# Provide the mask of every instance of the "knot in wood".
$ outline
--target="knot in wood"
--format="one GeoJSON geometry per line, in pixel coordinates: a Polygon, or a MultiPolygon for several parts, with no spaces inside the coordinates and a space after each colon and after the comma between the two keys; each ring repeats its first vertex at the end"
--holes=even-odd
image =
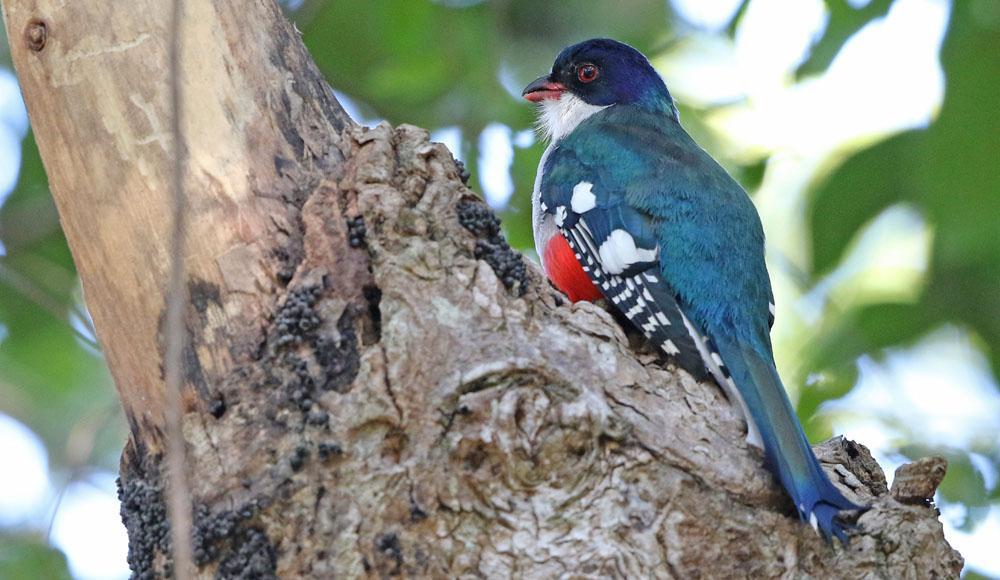
{"type": "Polygon", "coordinates": [[[43,21],[39,19],[31,19],[26,27],[24,35],[26,43],[29,49],[34,52],[39,52],[43,50],[47,41],[47,24],[43,21]]]}
{"type": "Polygon", "coordinates": [[[606,416],[602,408],[596,408],[574,389],[549,384],[543,387],[519,386],[505,390],[491,389],[489,398],[483,393],[468,402],[468,410],[475,416],[463,421],[468,428],[478,424],[475,428],[463,429],[462,442],[454,449],[453,456],[473,476],[467,480],[475,487],[493,488],[502,480],[502,486],[516,493],[527,492],[542,487],[560,489],[566,493],[582,493],[594,484],[594,475],[601,472],[601,440],[606,416]]]}

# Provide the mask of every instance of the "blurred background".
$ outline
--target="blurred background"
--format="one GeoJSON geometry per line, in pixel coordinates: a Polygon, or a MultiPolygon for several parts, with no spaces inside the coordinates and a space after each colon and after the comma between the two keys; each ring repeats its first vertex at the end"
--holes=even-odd
{"type": "MultiPolygon", "coordinates": [[[[950,469],[936,500],[950,542],[966,556],[966,578],[1000,577],[1000,226],[1000,0],[628,0],[619,2],[504,0],[287,0],[284,5],[344,105],[361,123],[410,123],[426,127],[472,170],[471,185],[500,213],[510,244],[531,255],[530,190],[543,147],[533,131],[533,108],[519,98],[521,87],[548,69],[560,47],[591,37],[610,35],[646,52],[679,102],[684,126],[749,190],[763,218],[777,306],[774,338],[780,371],[812,441],[841,433],[870,447],[890,477],[900,463],[934,453],[948,458],[950,469]]],[[[119,520],[114,478],[127,430],[84,303],[24,109],[5,40],[0,36],[0,578],[117,578],[127,576],[125,531],[119,520]]]]}

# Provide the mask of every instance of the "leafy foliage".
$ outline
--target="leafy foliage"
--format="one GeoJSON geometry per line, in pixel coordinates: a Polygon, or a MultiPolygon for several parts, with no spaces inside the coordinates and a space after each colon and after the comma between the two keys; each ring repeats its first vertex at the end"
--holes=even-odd
{"type": "Polygon", "coordinates": [[[939,118],[928,128],[900,134],[863,151],[846,161],[813,193],[809,216],[812,235],[814,273],[817,277],[836,268],[859,229],[895,202],[908,202],[921,209],[935,230],[928,284],[918,302],[910,304],[880,304],[844,314],[842,323],[828,342],[833,349],[825,357],[836,362],[851,361],[858,355],[913,341],[945,322],[957,323],[975,330],[992,356],[993,371],[1000,377],[1000,242],[996,227],[1000,209],[1000,175],[995,169],[999,151],[997,137],[1000,133],[1000,117],[983,108],[995,102],[1000,59],[974,56],[995,53],[998,32],[976,17],[973,3],[956,2],[941,58],[949,86],[939,118]]]}
{"type": "MultiPolygon", "coordinates": [[[[21,419],[39,433],[57,462],[70,463],[67,446],[72,427],[96,410],[114,408],[115,398],[103,359],[86,336],[86,316],[79,297],[78,284],[72,258],[59,225],[58,215],[47,187],[47,180],[33,139],[30,135],[23,142],[23,158],[19,182],[0,210],[0,231],[7,254],[0,259],[0,320],[6,335],[0,346],[0,390],[4,412],[21,419]]],[[[114,455],[108,447],[101,465],[112,467],[114,455]]],[[[89,457],[75,459],[87,461],[89,457]]]]}

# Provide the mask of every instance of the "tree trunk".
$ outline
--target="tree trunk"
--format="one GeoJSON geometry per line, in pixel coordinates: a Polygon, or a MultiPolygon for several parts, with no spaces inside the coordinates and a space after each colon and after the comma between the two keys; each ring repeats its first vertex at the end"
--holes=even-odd
{"type": "MultiPolygon", "coordinates": [[[[493,215],[464,184],[449,152],[416,127],[360,129],[344,113],[273,0],[189,1],[183,27],[189,215],[184,428],[195,513],[194,546],[200,576],[370,576],[885,577],[956,576],[963,560],[946,542],[929,498],[943,472],[939,463],[915,464],[894,496],[864,447],[836,438],[817,448],[828,472],[852,500],[873,503],[847,548],[827,545],[795,516],[790,503],[743,438],[744,423],[714,384],[699,384],[631,341],[607,312],[592,304],[570,305],[546,283],[536,267],[506,246],[493,215]]],[[[169,534],[160,479],[164,420],[163,335],[168,256],[171,150],[167,70],[169,2],[136,0],[130,5],[94,0],[2,0],[11,50],[41,154],[103,347],[132,430],[122,461],[122,515],[130,537],[129,563],[137,577],[161,576],[170,566],[169,534]]]]}

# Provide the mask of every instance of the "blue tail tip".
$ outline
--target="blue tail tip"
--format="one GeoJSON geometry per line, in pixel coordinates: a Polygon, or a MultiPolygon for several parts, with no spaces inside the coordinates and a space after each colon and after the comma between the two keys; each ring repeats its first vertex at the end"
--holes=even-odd
{"type": "Polygon", "coordinates": [[[840,505],[833,505],[824,501],[819,501],[809,510],[808,515],[802,514],[804,520],[808,521],[817,532],[829,543],[836,537],[845,547],[849,542],[850,533],[857,528],[857,516],[871,508],[865,506],[861,506],[845,501],[840,505]],[[854,512],[853,517],[849,512],[854,512]]]}

